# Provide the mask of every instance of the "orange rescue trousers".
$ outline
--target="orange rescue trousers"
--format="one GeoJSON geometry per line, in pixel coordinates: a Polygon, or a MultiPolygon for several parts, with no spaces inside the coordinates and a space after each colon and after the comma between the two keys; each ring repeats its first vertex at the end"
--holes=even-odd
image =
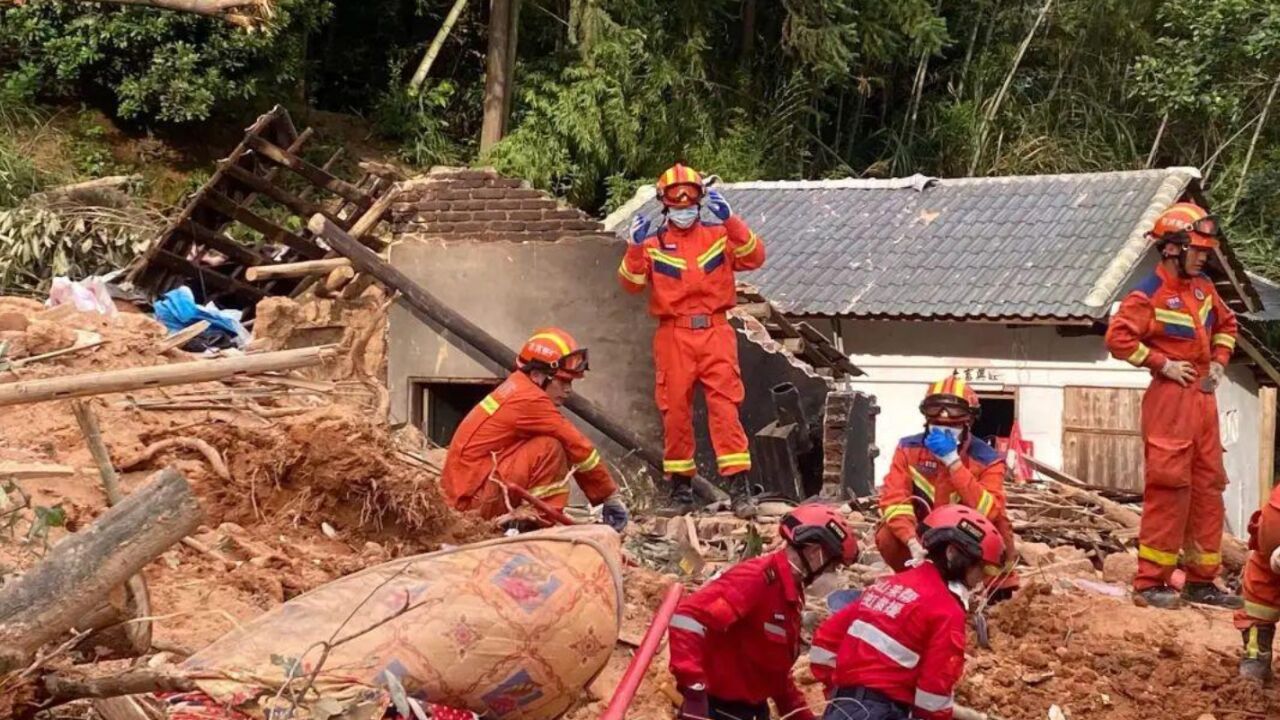
{"type": "Polygon", "coordinates": [[[730,475],[747,471],[751,466],[748,441],[739,418],[739,406],[745,395],[738,362],[737,333],[721,313],[711,316],[711,326],[699,329],[684,327],[677,320],[663,319],[656,331],[653,344],[656,369],[655,399],[663,421],[665,445],[664,452],[664,473],[675,475],[693,475],[696,471],[694,458],[695,442],[693,419],[694,384],[702,385],[708,413],[708,424],[720,475],[730,475]]]}
{"type": "MultiPolygon", "coordinates": [[[[567,504],[569,497],[568,475],[569,469],[568,457],[563,445],[555,437],[539,436],[513,445],[498,455],[494,476],[501,482],[521,487],[556,509],[563,509],[567,504]]],[[[486,482],[475,498],[472,507],[477,508],[483,518],[494,518],[509,512],[506,495],[496,482],[486,482]]],[[[522,504],[518,498],[512,498],[511,507],[522,504]]]]}
{"type": "Polygon", "coordinates": [[[1280,577],[1270,569],[1270,558],[1280,544],[1280,486],[1272,492],[1268,503],[1263,506],[1251,520],[1249,530],[1251,551],[1243,571],[1243,591],[1244,607],[1235,613],[1235,626],[1242,630],[1264,625],[1275,625],[1280,619],[1280,577]]]}
{"type": "Polygon", "coordinates": [[[1145,443],[1145,488],[1139,538],[1139,568],[1134,583],[1135,591],[1168,584],[1173,571],[1181,564],[1189,582],[1212,582],[1218,575],[1221,562],[1220,549],[1225,515],[1223,492],[1227,484],[1215,396],[1200,390],[1198,381],[1186,388],[1162,377],[1156,377],[1142,399],[1142,432],[1145,443]]]}

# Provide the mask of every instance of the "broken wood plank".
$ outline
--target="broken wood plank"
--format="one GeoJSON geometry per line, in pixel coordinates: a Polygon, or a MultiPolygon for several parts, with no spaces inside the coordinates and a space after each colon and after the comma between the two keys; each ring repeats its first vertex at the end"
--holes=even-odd
{"type": "Polygon", "coordinates": [[[183,475],[170,467],[153,476],[148,483],[105,512],[86,529],[70,535],[54,546],[43,560],[21,576],[0,586],[0,674],[28,665],[37,649],[71,629],[110,592],[196,528],[203,514],[183,475]]]}
{"type": "Polygon", "coordinates": [[[342,300],[355,300],[361,297],[369,287],[376,282],[375,278],[366,273],[361,273],[343,288],[341,295],[342,300]]]}
{"type": "Polygon", "coordinates": [[[42,680],[45,698],[54,706],[75,700],[89,698],[108,698],[159,692],[189,692],[197,689],[196,683],[179,671],[172,669],[155,669],[145,668],[131,670],[115,675],[95,677],[68,676],[56,674],[47,675],[42,680]]]}
{"type": "Polygon", "coordinates": [[[309,275],[325,275],[338,268],[351,268],[351,263],[349,259],[342,257],[337,257],[297,262],[260,265],[247,268],[245,278],[251,281],[258,281],[267,279],[301,277],[309,275]]]}
{"type": "Polygon", "coordinates": [[[209,322],[205,320],[201,320],[179,331],[168,336],[160,343],[156,346],[155,354],[163,354],[171,350],[177,349],[194,339],[210,328],[209,322]]]}
{"type": "Polygon", "coordinates": [[[255,302],[267,296],[258,288],[223,274],[212,268],[197,265],[166,250],[158,250],[154,256],[152,262],[183,274],[199,286],[211,287],[226,292],[244,295],[255,302]]]}
{"type": "MultiPolygon", "coordinates": [[[[305,160],[265,139],[255,135],[247,135],[246,140],[250,148],[275,165],[286,168],[302,177],[315,186],[323,188],[362,208],[368,208],[374,201],[368,194],[319,167],[313,165],[305,160]]],[[[307,202],[302,197],[297,199],[307,202]]]]}
{"type": "Polygon", "coordinates": [[[226,377],[292,369],[317,365],[336,356],[333,346],[319,346],[237,357],[177,363],[170,365],[139,367],[28,381],[0,384],[0,407],[28,403],[104,394],[146,388],[195,383],[221,379],[226,377]]]}
{"type": "Polygon", "coordinates": [[[41,354],[16,359],[6,363],[0,361],[0,369],[16,369],[34,363],[98,347],[104,344],[104,340],[99,337],[98,339],[41,354]]]}
{"type": "Polygon", "coordinates": [[[334,222],[344,227],[348,225],[331,214],[320,205],[314,202],[302,198],[285,189],[280,187],[269,180],[237,165],[232,164],[225,166],[226,175],[242,185],[283,205],[296,214],[305,217],[318,213],[324,215],[334,222]]]}
{"type": "Polygon", "coordinates": [[[324,251],[312,242],[272,222],[241,206],[225,194],[211,189],[204,197],[206,205],[213,210],[262,234],[266,242],[283,244],[308,259],[314,259],[324,256],[324,251]]]}
{"type": "Polygon", "coordinates": [[[323,283],[317,287],[316,294],[320,297],[332,298],[345,288],[352,280],[355,276],[355,271],[349,267],[339,267],[331,271],[325,278],[323,283]]]}
{"type": "Polygon", "coordinates": [[[0,462],[0,478],[15,480],[23,480],[58,477],[68,477],[78,475],[78,470],[72,466],[48,463],[0,462]]]}

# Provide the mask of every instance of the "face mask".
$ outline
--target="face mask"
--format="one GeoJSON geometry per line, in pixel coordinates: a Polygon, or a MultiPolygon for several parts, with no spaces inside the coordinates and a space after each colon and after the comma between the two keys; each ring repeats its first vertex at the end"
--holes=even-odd
{"type": "Polygon", "coordinates": [[[965,428],[957,426],[953,426],[930,424],[929,423],[928,428],[929,431],[938,430],[950,435],[959,442],[965,428]]]}
{"type": "Polygon", "coordinates": [[[699,217],[699,207],[695,205],[687,208],[676,208],[668,210],[668,219],[676,226],[683,229],[690,228],[699,217]]]}
{"type": "Polygon", "coordinates": [[[969,588],[959,581],[950,581],[947,585],[950,592],[960,601],[966,612],[969,610],[969,600],[971,593],[969,588]]]}

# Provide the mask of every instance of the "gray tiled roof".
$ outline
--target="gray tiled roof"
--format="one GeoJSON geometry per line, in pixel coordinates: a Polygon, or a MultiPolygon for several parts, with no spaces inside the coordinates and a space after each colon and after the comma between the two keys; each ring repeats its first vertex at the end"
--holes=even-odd
{"type": "MultiPolygon", "coordinates": [[[[735,209],[766,242],[768,258],[764,269],[741,276],[789,315],[957,319],[1079,319],[1104,317],[1147,247],[1143,234],[1158,213],[1177,199],[1198,176],[1193,169],[1175,168],[1147,171],[926,181],[919,177],[895,181],[859,180],[736,183],[718,185],[735,209]]],[[[641,193],[605,222],[619,234],[625,233],[631,215],[638,210],[653,218],[659,208],[641,193]]]]}
{"type": "Polygon", "coordinates": [[[1255,321],[1268,322],[1280,320],[1280,285],[1260,275],[1253,273],[1248,273],[1248,277],[1260,296],[1262,308],[1256,312],[1248,314],[1247,317],[1255,321]]]}

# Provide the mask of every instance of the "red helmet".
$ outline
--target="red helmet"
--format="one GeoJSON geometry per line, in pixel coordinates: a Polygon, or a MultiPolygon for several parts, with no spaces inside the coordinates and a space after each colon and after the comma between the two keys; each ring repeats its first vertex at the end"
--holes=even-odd
{"type": "Polygon", "coordinates": [[[662,174],[656,183],[657,197],[665,206],[678,208],[691,206],[697,204],[702,198],[705,192],[704,179],[700,173],[678,162],[662,174]]]}
{"type": "Polygon", "coordinates": [[[940,545],[953,545],[975,560],[979,559],[987,565],[998,566],[1002,563],[1005,551],[1005,541],[995,526],[987,517],[967,506],[956,504],[938,506],[922,522],[927,528],[922,537],[923,546],[930,549],[940,545]]]}
{"type": "Polygon", "coordinates": [[[920,406],[920,410],[930,422],[943,425],[966,425],[976,420],[980,412],[980,403],[976,394],[965,380],[955,372],[945,378],[930,385],[925,397],[920,406]]]}
{"type": "Polygon", "coordinates": [[[1217,248],[1220,235],[1217,219],[1198,205],[1190,202],[1179,202],[1171,206],[1158,216],[1149,235],[1161,243],[1174,243],[1179,245],[1209,249],[1217,248]]]}
{"type": "Polygon", "coordinates": [[[526,371],[539,370],[550,373],[563,380],[580,379],[588,369],[588,354],[586,348],[580,348],[572,336],[562,329],[551,327],[537,330],[523,345],[518,356],[518,369],[526,371]]]}
{"type": "Polygon", "coordinates": [[[855,563],[859,554],[856,537],[843,515],[830,506],[814,503],[807,503],[799,506],[782,517],[779,527],[779,534],[789,544],[798,548],[817,543],[827,550],[828,555],[838,558],[845,565],[855,563]]]}

